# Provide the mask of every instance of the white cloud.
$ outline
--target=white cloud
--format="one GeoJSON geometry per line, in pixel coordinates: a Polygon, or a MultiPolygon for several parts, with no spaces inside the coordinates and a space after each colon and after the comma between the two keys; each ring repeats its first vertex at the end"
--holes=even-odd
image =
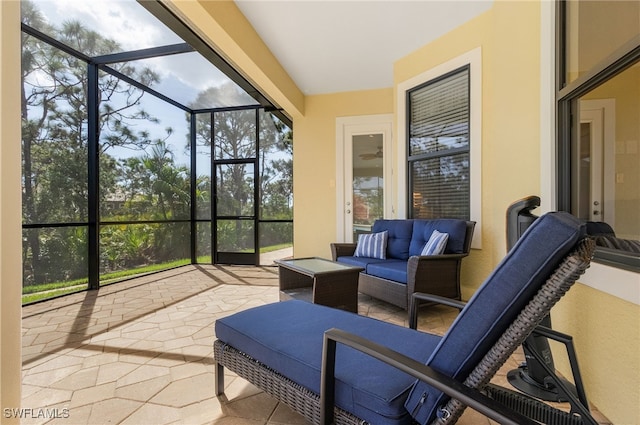
{"type": "MultiPolygon", "coordinates": [[[[183,41],[134,0],[32,0],[52,26],[59,27],[66,21],[77,20],[87,28],[96,32],[106,38],[114,40],[120,45],[123,51],[137,50],[152,47],[182,43],[183,41]]],[[[155,87],[166,95],[186,104],[195,99],[196,94],[211,87],[220,86],[229,79],[198,53],[189,53],[155,58],[138,61],[140,65],[148,66],[160,75],[162,83],[155,87]]]]}
{"type": "Polygon", "coordinates": [[[95,31],[107,38],[112,39],[119,43],[125,51],[176,43],[180,42],[180,39],[135,1],[127,0],[38,0],[34,3],[43,11],[49,22],[57,26],[68,20],[80,20],[86,27],[95,31]]]}

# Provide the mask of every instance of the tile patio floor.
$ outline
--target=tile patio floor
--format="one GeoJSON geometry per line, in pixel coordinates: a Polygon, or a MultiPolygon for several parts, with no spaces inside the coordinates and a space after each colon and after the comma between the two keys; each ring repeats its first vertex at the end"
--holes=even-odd
{"type": "MultiPolygon", "coordinates": [[[[22,424],[221,424],[270,424],[306,424],[301,417],[245,381],[230,374],[226,378],[226,399],[214,397],[212,348],[215,319],[252,306],[278,301],[277,267],[211,266],[188,266],[53,300],[24,307],[22,328],[23,368],[22,407],[33,412],[22,420],[22,424]]],[[[360,294],[359,313],[406,326],[405,312],[360,294]]],[[[455,316],[455,310],[439,307],[421,313],[419,329],[442,333],[455,316]]],[[[468,408],[458,424],[473,425],[492,423],[468,408]]],[[[505,366],[504,371],[516,368],[522,357],[520,353],[505,366]]]]}

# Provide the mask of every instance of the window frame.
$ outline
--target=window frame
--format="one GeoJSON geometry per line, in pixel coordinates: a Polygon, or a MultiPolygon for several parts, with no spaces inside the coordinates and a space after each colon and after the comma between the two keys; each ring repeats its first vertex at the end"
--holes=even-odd
{"type": "Polygon", "coordinates": [[[482,213],[481,209],[482,195],[482,174],[481,170],[482,162],[482,47],[477,47],[471,50],[427,70],[413,77],[398,83],[396,95],[397,115],[398,119],[397,138],[397,154],[395,171],[397,195],[391,210],[396,218],[408,218],[408,207],[410,198],[408,180],[408,148],[407,122],[408,118],[407,101],[407,92],[429,81],[436,79],[464,66],[469,66],[469,104],[470,126],[469,130],[470,190],[470,220],[476,222],[471,248],[476,249],[482,249],[482,213]]]}
{"type": "MultiPolygon", "coordinates": [[[[556,162],[557,171],[556,198],[557,210],[571,212],[572,198],[572,153],[571,148],[573,139],[576,135],[574,129],[577,124],[578,116],[573,111],[578,110],[578,102],[581,97],[615,77],[635,64],[640,63],[640,34],[621,46],[611,54],[585,73],[571,82],[567,82],[565,60],[568,53],[566,48],[567,34],[567,0],[562,0],[556,3],[556,78],[556,145],[557,149],[556,162]]],[[[640,257],[632,256],[625,251],[620,251],[596,246],[594,261],[616,268],[636,272],[640,271],[640,257]]]]}

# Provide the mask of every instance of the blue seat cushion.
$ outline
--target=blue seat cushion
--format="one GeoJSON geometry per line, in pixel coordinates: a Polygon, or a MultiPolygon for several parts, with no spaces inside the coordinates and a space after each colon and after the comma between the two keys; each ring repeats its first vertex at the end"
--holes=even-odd
{"type": "MultiPolygon", "coordinates": [[[[426,362],[439,342],[440,337],[339,310],[297,300],[292,300],[262,306],[243,311],[216,321],[215,326],[216,337],[284,375],[293,381],[319,394],[323,337],[325,331],[332,328],[338,328],[361,336],[391,348],[419,361],[426,362]]],[[[369,423],[378,425],[411,423],[411,418],[403,405],[414,382],[413,378],[377,360],[347,347],[338,345],[336,357],[336,405],[354,414],[369,423]]]]}
{"type": "MultiPolygon", "coordinates": [[[[567,213],[557,212],[543,215],[535,221],[487,279],[474,294],[445,335],[427,363],[432,367],[450,376],[460,379],[465,378],[515,319],[519,313],[535,294],[564,258],[585,235],[585,227],[578,219],[567,213]]],[[[420,424],[429,423],[434,418],[437,408],[445,402],[447,398],[443,393],[421,382],[417,382],[406,404],[407,409],[420,424]]]]}
{"type": "Polygon", "coordinates": [[[396,259],[407,260],[409,257],[409,246],[412,238],[413,228],[413,220],[409,219],[380,219],[375,221],[371,232],[376,233],[386,231],[388,232],[387,245],[387,259],[396,259]]]}
{"type": "Polygon", "coordinates": [[[345,264],[364,268],[366,273],[367,268],[369,264],[384,263],[390,260],[386,260],[368,257],[343,256],[336,258],[337,262],[345,264]]]}
{"type": "Polygon", "coordinates": [[[457,219],[443,219],[421,220],[413,220],[413,229],[412,238],[410,242],[409,256],[420,255],[425,245],[430,238],[434,230],[444,233],[449,235],[444,252],[445,254],[458,253],[464,253],[464,246],[466,231],[466,221],[457,219]]]}
{"type": "Polygon", "coordinates": [[[407,282],[407,261],[401,260],[388,260],[384,262],[374,263],[367,264],[366,273],[369,275],[378,277],[406,284],[407,282]]]}

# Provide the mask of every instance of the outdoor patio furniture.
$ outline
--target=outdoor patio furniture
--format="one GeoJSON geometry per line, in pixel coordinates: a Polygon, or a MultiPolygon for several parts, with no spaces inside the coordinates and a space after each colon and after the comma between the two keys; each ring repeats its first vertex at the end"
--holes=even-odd
{"type": "Polygon", "coordinates": [[[357,243],[331,243],[332,260],[366,269],[360,274],[358,291],[407,310],[412,292],[424,292],[459,300],[461,298],[460,285],[461,264],[463,259],[469,255],[475,222],[455,219],[391,219],[375,221],[372,230],[373,234],[387,233],[386,249],[383,256],[358,255],[356,251],[357,243]],[[448,235],[443,253],[425,255],[423,251],[435,230],[448,235]]]}
{"type": "Polygon", "coordinates": [[[582,423],[597,424],[589,414],[586,396],[572,402],[572,413],[566,413],[552,407],[539,408],[524,415],[513,410],[539,403],[524,396],[525,401],[493,390],[487,384],[495,373],[585,270],[588,266],[594,249],[594,242],[585,236],[585,226],[568,213],[550,213],[538,218],[464,307],[445,335],[441,337],[331,308],[295,300],[252,308],[218,320],[215,325],[214,355],[216,364],[215,392],[219,395],[224,392],[224,368],[231,370],[287,405],[313,423],[371,424],[454,423],[468,405],[500,423],[522,424],[543,422],[557,424],[582,423]],[[539,411],[547,415],[541,421],[537,416],[539,411]]]}
{"type": "Polygon", "coordinates": [[[362,268],[338,263],[329,260],[313,257],[315,258],[306,258],[279,260],[275,261],[279,268],[279,278],[280,300],[299,299],[356,313],[358,312],[358,275],[362,268]]]}

